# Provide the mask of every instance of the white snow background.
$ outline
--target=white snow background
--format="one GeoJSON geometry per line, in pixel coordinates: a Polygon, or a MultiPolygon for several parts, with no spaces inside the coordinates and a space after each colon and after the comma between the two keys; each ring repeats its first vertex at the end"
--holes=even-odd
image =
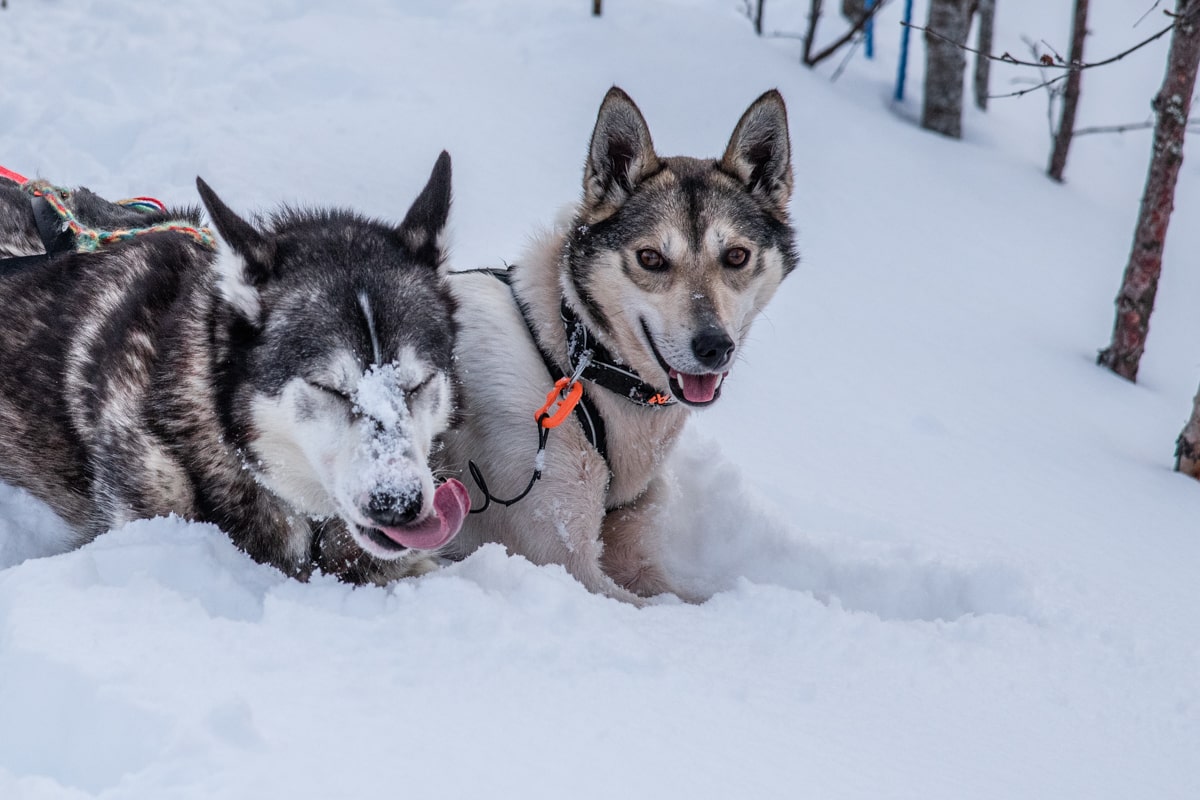
{"type": "MultiPolygon", "coordinates": [[[[673,463],[677,490],[666,540],[673,568],[711,601],[636,609],[588,593],[558,567],[537,568],[492,546],[445,570],[385,589],[288,580],[242,555],[215,528],[174,519],[136,522],[72,553],[54,554],[59,524],[25,494],[5,489],[0,506],[0,798],[888,798],[1200,798],[1200,484],[1172,473],[1172,448],[1200,378],[1200,151],[1189,145],[1140,384],[1126,384],[1093,364],[1108,339],[1150,149],[1149,132],[1078,139],[1062,186],[1043,177],[1049,146],[1042,93],[967,112],[961,143],[918,130],[924,44],[916,33],[906,102],[890,102],[900,35],[898,1],[880,15],[875,62],[857,55],[838,82],[829,81],[840,56],[811,72],[798,64],[799,41],[755,38],[737,0],[609,0],[598,20],[585,0],[281,1],[12,0],[0,17],[0,165],[117,198],[150,193],[172,203],[194,203],[197,172],[242,213],[286,202],[347,205],[399,221],[443,147],[454,156],[453,261],[461,269],[518,260],[527,237],[578,196],[584,153],[601,97],[615,82],[640,103],[661,154],[719,155],[742,110],[765,89],[778,86],[789,104],[802,261],[758,324],[716,407],[697,415],[673,463]]],[[[1162,78],[1167,39],[1085,77],[1080,125],[1143,121],[1162,78]]],[[[996,49],[1024,57],[1023,34],[1067,48],[1069,0],[999,2],[996,49]]],[[[1114,54],[1167,22],[1145,2],[1094,4],[1089,58],[1114,54]]],[[[767,30],[801,30],[807,2],[769,0],[767,30]]],[[[995,65],[994,90],[1009,91],[1035,71],[995,65]]],[[[829,3],[821,39],[841,31],[829,3]]]]}

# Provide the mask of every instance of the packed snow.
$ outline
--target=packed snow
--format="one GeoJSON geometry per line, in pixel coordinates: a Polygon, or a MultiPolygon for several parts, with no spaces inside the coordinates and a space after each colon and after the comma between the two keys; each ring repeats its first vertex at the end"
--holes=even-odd
{"type": "MultiPolygon", "coordinates": [[[[537,567],[492,545],[445,569],[383,589],[291,580],[243,555],[215,528],[174,518],[134,522],[73,551],[64,525],[22,491],[0,486],[0,798],[485,797],[844,798],[1200,798],[1200,484],[1171,472],[1173,445],[1200,379],[1199,154],[1185,160],[1150,339],[1137,386],[1093,365],[1108,336],[1150,149],[1149,132],[1079,138],[1060,186],[1043,176],[1050,147],[1042,92],[967,111],[961,143],[919,130],[922,42],[915,33],[905,102],[892,102],[901,2],[880,13],[873,62],[857,53],[834,83],[840,55],[813,71],[798,65],[798,40],[755,36],[738,0],[609,0],[597,20],[584,0],[173,2],[12,0],[0,14],[0,165],[116,198],[145,194],[192,205],[198,172],[240,213],[285,202],[344,205],[398,222],[443,147],[454,156],[453,265],[464,269],[518,260],[526,239],[578,196],[585,145],[603,92],[617,83],[642,106],[661,154],[718,155],[744,107],[772,86],[789,102],[802,262],[766,311],[714,408],[697,414],[672,462],[673,494],[662,545],[675,576],[711,599],[699,606],[667,601],[640,610],[587,592],[560,567],[537,567]]],[[[1163,72],[1166,38],[1109,67],[1085,73],[1080,126],[1146,120],[1163,72]]],[[[1022,35],[1066,49],[1071,2],[1007,0],[998,6],[996,50],[1024,56],[1022,35]]],[[[1145,3],[1094,4],[1088,57],[1112,55],[1167,23],[1145,3]]],[[[801,31],[807,2],[769,0],[767,31],[801,31]]],[[[994,91],[1021,89],[1037,72],[995,65],[994,91]]],[[[823,41],[841,32],[834,2],[822,23],[823,41]]]]}

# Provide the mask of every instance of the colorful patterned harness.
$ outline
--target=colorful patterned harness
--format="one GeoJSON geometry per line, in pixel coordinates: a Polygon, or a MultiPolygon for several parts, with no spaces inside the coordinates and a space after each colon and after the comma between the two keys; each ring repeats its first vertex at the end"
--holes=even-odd
{"type": "MultiPolygon", "coordinates": [[[[52,185],[45,181],[33,181],[24,183],[23,188],[34,196],[43,198],[57,213],[64,228],[74,234],[76,252],[93,252],[103,245],[126,241],[142,235],[161,232],[176,232],[189,236],[201,245],[209,249],[215,249],[216,243],[211,229],[187,225],[177,222],[168,222],[142,227],[109,230],[93,228],[82,224],[65,203],[71,196],[70,190],[52,185]]],[[[147,210],[154,208],[165,212],[165,206],[154,198],[139,197],[118,201],[117,205],[147,210]]]]}
{"type": "MultiPolygon", "coordinates": [[[[81,222],[67,204],[72,194],[71,190],[53,185],[43,180],[32,181],[16,172],[0,166],[0,176],[16,183],[31,196],[36,220],[47,251],[41,258],[70,250],[77,252],[94,252],[103,245],[121,242],[152,233],[171,232],[187,235],[203,247],[216,250],[216,241],[211,229],[173,221],[138,227],[123,228],[111,230],[92,227],[81,222]],[[42,204],[49,207],[57,217],[55,235],[51,236],[43,228],[49,215],[42,204]]],[[[165,205],[155,198],[141,196],[118,201],[116,205],[148,213],[166,211],[165,205]]],[[[0,260],[5,261],[23,260],[35,257],[0,260]]]]}

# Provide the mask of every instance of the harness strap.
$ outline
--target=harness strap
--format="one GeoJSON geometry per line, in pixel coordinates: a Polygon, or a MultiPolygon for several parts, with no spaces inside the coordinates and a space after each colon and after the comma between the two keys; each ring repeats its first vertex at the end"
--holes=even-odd
{"type": "MultiPolygon", "coordinates": [[[[568,377],[538,339],[528,306],[515,294],[509,269],[483,269],[458,271],[452,274],[486,273],[507,286],[533,343],[556,387],[576,386],[571,398],[575,415],[588,442],[607,463],[608,459],[606,429],[603,417],[586,392],[579,393],[579,379],[585,379],[639,405],[652,408],[664,408],[677,402],[667,393],[660,392],[642,380],[636,372],[613,357],[592,334],[564,300],[559,311],[568,339],[568,361],[573,373],[568,377]]],[[[551,427],[558,424],[557,420],[543,424],[546,412],[554,402],[555,392],[551,392],[546,407],[537,415],[538,445],[534,471],[526,487],[515,497],[505,500],[492,496],[482,473],[473,461],[468,462],[469,473],[486,498],[483,506],[469,511],[473,514],[483,512],[494,502],[508,507],[526,497],[542,474],[544,453],[551,427]]]]}
{"type": "Polygon", "coordinates": [[[560,306],[560,317],[567,332],[568,358],[574,370],[583,360],[584,354],[590,353],[590,359],[582,371],[582,377],[638,405],[656,407],[670,406],[677,402],[669,392],[664,392],[643,380],[640,375],[611,354],[608,350],[590,331],[564,298],[560,306]]]}
{"type": "Polygon", "coordinates": [[[37,228],[48,256],[74,249],[75,238],[72,232],[62,224],[62,220],[51,204],[41,195],[32,196],[31,203],[37,228]]]}
{"type": "Polygon", "coordinates": [[[25,176],[20,174],[1,165],[0,166],[0,178],[4,178],[12,181],[20,185],[23,185],[29,181],[25,176]]]}
{"type": "Polygon", "coordinates": [[[0,268],[9,269],[18,269],[25,266],[47,261],[59,253],[68,252],[74,250],[75,238],[71,231],[63,227],[56,211],[41,195],[31,197],[31,208],[36,226],[45,251],[44,253],[0,259],[0,268]]]}
{"type": "MultiPolygon", "coordinates": [[[[60,253],[78,250],[88,252],[97,250],[100,246],[128,240],[142,235],[163,232],[183,233],[191,237],[200,245],[214,250],[216,245],[211,230],[170,220],[142,227],[105,230],[90,227],[79,220],[65,201],[70,198],[70,192],[40,180],[31,182],[10,170],[0,168],[0,177],[18,184],[24,191],[29,193],[34,222],[45,249],[45,253],[0,259],[0,268],[13,269],[47,261],[60,253]]],[[[165,211],[163,204],[155,198],[139,197],[112,204],[144,212],[165,211]]]]}
{"type": "MultiPolygon", "coordinates": [[[[606,429],[603,417],[585,392],[573,410],[589,443],[607,463],[608,459],[606,429]]],[[[541,358],[554,383],[567,376],[554,360],[546,351],[536,335],[528,308],[513,291],[513,298],[541,358]]],[[[507,269],[484,270],[506,285],[512,291],[511,274],[507,269]]],[[[591,365],[583,369],[581,376],[590,380],[589,372],[591,365]]],[[[571,358],[572,366],[576,366],[577,358],[571,358]]]]}

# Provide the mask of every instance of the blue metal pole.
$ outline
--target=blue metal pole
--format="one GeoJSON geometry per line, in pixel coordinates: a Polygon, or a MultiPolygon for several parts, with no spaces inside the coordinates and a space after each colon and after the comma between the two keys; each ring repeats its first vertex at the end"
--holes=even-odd
{"type": "Polygon", "coordinates": [[[913,0],[906,0],[904,15],[904,26],[902,32],[901,49],[899,61],[897,81],[894,97],[896,101],[903,101],[909,51],[910,27],[912,16],[913,0]]]}
{"type": "MultiPolygon", "coordinates": [[[[864,31],[865,41],[865,57],[868,59],[874,59],[874,38],[873,34],[874,24],[874,20],[872,19],[866,23],[864,31]]],[[[868,13],[875,4],[875,0],[865,0],[864,11],[868,13]]]]}

